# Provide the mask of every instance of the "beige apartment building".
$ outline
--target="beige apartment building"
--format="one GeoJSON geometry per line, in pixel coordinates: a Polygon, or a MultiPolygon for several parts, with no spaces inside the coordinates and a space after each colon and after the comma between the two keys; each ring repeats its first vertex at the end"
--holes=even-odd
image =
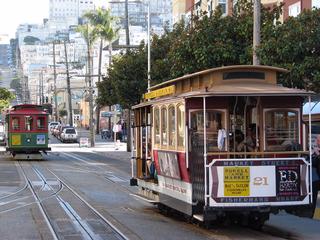
{"type": "Polygon", "coordinates": [[[224,15],[230,15],[232,14],[233,4],[233,0],[173,0],[173,23],[175,23],[181,20],[181,19],[188,20],[190,19],[192,14],[197,15],[198,15],[202,12],[207,12],[209,15],[217,6],[221,5],[222,9],[224,15]]]}

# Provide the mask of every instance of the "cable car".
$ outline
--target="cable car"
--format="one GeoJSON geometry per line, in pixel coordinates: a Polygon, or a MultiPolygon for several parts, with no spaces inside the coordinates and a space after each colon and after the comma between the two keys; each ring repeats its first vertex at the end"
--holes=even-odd
{"type": "Polygon", "coordinates": [[[311,145],[311,137],[307,139],[303,133],[304,126],[311,126],[309,117],[309,124],[305,124],[302,119],[302,105],[313,94],[304,90],[284,87],[277,83],[277,75],[288,72],[285,69],[267,66],[237,65],[215,68],[187,75],[161,83],[150,88],[150,92],[144,94],[142,102],[134,107],[134,123],[132,129],[132,174],[131,185],[139,185],[140,195],[158,204],[159,208],[174,209],[206,224],[216,220],[222,221],[238,216],[242,222],[247,222],[256,227],[261,227],[268,218],[270,213],[277,213],[281,210],[298,209],[306,209],[312,203],[311,168],[311,150],[306,146],[311,145]]]}
{"type": "Polygon", "coordinates": [[[48,114],[42,106],[29,104],[23,104],[14,106],[9,110],[7,111],[6,118],[6,123],[7,139],[6,150],[12,154],[14,158],[21,159],[37,159],[42,158],[40,153],[45,152],[51,150],[48,146],[48,114]]]}

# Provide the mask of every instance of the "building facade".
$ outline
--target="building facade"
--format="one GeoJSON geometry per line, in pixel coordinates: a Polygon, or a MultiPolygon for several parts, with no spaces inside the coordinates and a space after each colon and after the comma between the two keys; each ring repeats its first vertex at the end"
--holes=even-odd
{"type": "Polygon", "coordinates": [[[71,25],[77,25],[79,21],[79,20],[83,15],[86,12],[94,9],[95,7],[95,1],[93,0],[50,0],[49,5],[49,20],[51,24],[55,24],[60,26],[61,27],[67,28],[71,25]]]}
{"type": "MultiPolygon", "coordinates": [[[[150,20],[152,26],[162,27],[165,25],[172,26],[172,0],[151,0],[150,3],[150,20]]],[[[147,20],[148,6],[149,0],[128,0],[128,8],[129,22],[130,26],[140,26],[146,29],[147,25],[147,20]]],[[[111,12],[112,16],[116,17],[119,21],[123,29],[125,26],[125,0],[109,0],[109,5],[111,12]]]]}
{"type": "Polygon", "coordinates": [[[173,24],[177,23],[178,22],[183,19],[183,20],[187,20],[190,17],[191,13],[193,10],[195,2],[195,0],[173,0],[172,7],[172,14],[173,24]]]}
{"type": "Polygon", "coordinates": [[[295,17],[299,15],[303,10],[308,9],[316,8],[320,8],[320,0],[283,0],[284,4],[284,8],[283,15],[284,20],[285,20],[289,17],[295,17]]]}
{"type": "Polygon", "coordinates": [[[221,7],[222,12],[224,16],[228,15],[232,15],[233,9],[234,0],[174,0],[173,3],[173,23],[176,23],[182,19],[186,21],[190,20],[192,15],[200,16],[201,14],[205,12],[209,15],[219,6],[221,7]]]}

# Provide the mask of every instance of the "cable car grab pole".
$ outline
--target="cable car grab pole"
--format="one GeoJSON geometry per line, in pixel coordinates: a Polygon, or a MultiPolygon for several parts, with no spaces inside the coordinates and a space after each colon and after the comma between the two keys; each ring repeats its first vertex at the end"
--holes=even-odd
{"type": "Polygon", "coordinates": [[[150,36],[150,0],[148,3],[148,34],[147,32],[148,38],[148,77],[147,75],[148,79],[148,92],[150,92],[150,88],[151,74],[151,48],[150,43],[151,45],[150,36]]]}
{"type": "Polygon", "coordinates": [[[204,128],[204,150],[203,148],[204,154],[204,177],[205,193],[204,198],[205,196],[205,205],[206,207],[208,203],[207,200],[207,148],[206,143],[207,145],[207,140],[206,117],[206,97],[203,97],[203,110],[204,118],[203,116],[204,125],[203,130],[204,128]]]}
{"type": "Polygon", "coordinates": [[[310,177],[310,181],[309,181],[311,186],[310,187],[310,194],[311,204],[313,201],[313,197],[312,180],[312,144],[312,138],[311,133],[312,135],[311,118],[311,109],[312,111],[311,104],[311,98],[310,94],[308,98],[309,104],[309,122],[309,165],[310,177]]]}

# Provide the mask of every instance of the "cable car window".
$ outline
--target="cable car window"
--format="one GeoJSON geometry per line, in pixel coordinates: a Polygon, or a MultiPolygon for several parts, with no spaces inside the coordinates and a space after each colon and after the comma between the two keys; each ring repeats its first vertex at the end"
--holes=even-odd
{"type": "Polygon", "coordinates": [[[18,117],[12,117],[12,129],[15,130],[19,130],[20,128],[20,118],[18,117]]]}
{"type": "Polygon", "coordinates": [[[40,129],[44,129],[45,127],[45,118],[43,117],[38,117],[37,120],[37,128],[40,129]]]}
{"type": "Polygon", "coordinates": [[[25,119],[25,130],[28,131],[32,131],[33,129],[33,118],[30,116],[26,116],[25,119]]]}
{"type": "Polygon", "coordinates": [[[292,149],[292,146],[299,144],[299,125],[298,114],[296,111],[280,110],[268,110],[265,115],[265,147],[267,151],[288,151],[292,149]]]}
{"type": "MultiPolygon", "coordinates": [[[[226,133],[223,127],[225,123],[225,117],[223,112],[211,110],[206,111],[206,131],[207,147],[208,151],[220,151],[225,150],[225,143],[226,133]],[[224,130],[223,134],[220,134],[220,141],[218,141],[219,130],[224,130]]],[[[204,133],[204,125],[203,110],[199,110],[191,112],[191,126],[193,133],[193,141],[198,140],[200,144],[203,143],[204,133]]]]}
{"type": "Polygon", "coordinates": [[[184,129],[185,123],[185,114],[184,105],[181,104],[177,106],[177,141],[178,147],[184,147],[185,145],[184,137],[185,131],[185,127],[184,129]]]}
{"type": "Polygon", "coordinates": [[[224,73],[223,74],[223,80],[241,79],[253,79],[264,80],[265,78],[265,73],[263,72],[226,72],[224,73]]]}
{"type": "Polygon", "coordinates": [[[168,141],[167,138],[167,111],[166,107],[163,107],[161,110],[161,136],[162,142],[161,142],[163,146],[167,146],[168,141]]]}
{"type": "Polygon", "coordinates": [[[172,105],[170,105],[168,110],[169,124],[169,146],[174,147],[175,147],[176,128],[175,121],[175,107],[172,105]]]}
{"type": "Polygon", "coordinates": [[[157,106],[154,110],[154,122],[155,140],[154,138],[155,144],[160,144],[160,114],[159,109],[157,106]]]}

